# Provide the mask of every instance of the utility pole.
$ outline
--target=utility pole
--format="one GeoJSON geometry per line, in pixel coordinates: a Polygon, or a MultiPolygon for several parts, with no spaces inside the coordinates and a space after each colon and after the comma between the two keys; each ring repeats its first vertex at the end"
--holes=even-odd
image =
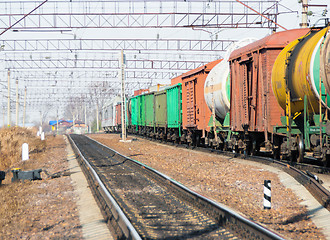
{"type": "Polygon", "coordinates": [[[10,69],[8,69],[8,97],[7,95],[8,99],[7,114],[7,126],[10,127],[11,125],[11,116],[10,101],[10,69]]]}
{"type": "Polygon", "coordinates": [[[3,106],[2,110],[3,120],[3,126],[1,127],[5,128],[5,109],[3,106]]]}
{"type": "Polygon", "coordinates": [[[97,101],[96,108],[96,117],[97,125],[96,132],[100,131],[99,130],[99,108],[98,103],[97,101]]]}
{"type": "Polygon", "coordinates": [[[23,112],[23,127],[25,127],[25,123],[26,113],[26,99],[27,93],[27,89],[25,86],[24,95],[24,105],[23,109],[24,107],[23,112]]]}
{"type": "Polygon", "coordinates": [[[123,49],[122,48],[120,55],[121,76],[121,81],[122,85],[121,92],[121,116],[122,134],[122,142],[126,142],[126,116],[125,97],[125,70],[124,72],[125,64],[125,57],[123,49]]]}
{"type": "Polygon", "coordinates": [[[301,27],[303,28],[307,28],[308,26],[308,0],[302,0],[302,18],[301,27]]]}
{"type": "Polygon", "coordinates": [[[84,105],[84,122],[86,126],[87,124],[87,111],[86,102],[84,105]]]}
{"type": "Polygon", "coordinates": [[[73,110],[72,113],[73,121],[73,125],[72,126],[76,125],[75,124],[75,110],[73,110]]]}
{"type": "Polygon", "coordinates": [[[19,101],[18,86],[18,78],[16,78],[16,127],[18,126],[19,122],[19,101]]]}
{"type": "MultiPolygon", "coordinates": [[[[42,115],[42,111],[40,111],[40,126],[42,127],[43,122],[42,115]]],[[[41,135],[41,132],[40,133],[41,135]]]]}
{"type": "Polygon", "coordinates": [[[57,117],[56,130],[57,134],[55,135],[58,135],[59,131],[58,129],[59,125],[58,121],[59,123],[58,110],[57,108],[57,117]]]}

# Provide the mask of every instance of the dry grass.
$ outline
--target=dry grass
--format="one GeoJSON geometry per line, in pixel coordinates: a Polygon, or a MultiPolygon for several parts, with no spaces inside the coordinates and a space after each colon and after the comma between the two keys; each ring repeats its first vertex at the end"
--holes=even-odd
{"type": "Polygon", "coordinates": [[[12,172],[9,170],[14,167],[22,168],[22,170],[43,169],[47,170],[50,174],[62,171],[67,170],[65,144],[63,137],[59,136],[55,138],[51,136],[44,141],[40,141],[35,134],[28,130],[20,128],[8,129],[0,130],[0,139],[2,144],[0,170],[7,170],[6,178],[0,188],[0,239],[47,239],[52,238],[61,239],[64,237],[81,238],[79,219],[76,210],[76,206],[73,201],[74,196],[70,177],[65,177],[53,179],[48,178],[42,173],[43,180],[39,181],[28,181],[11,183],[12,172]],[[25,142],[29,143],[30,156],[30,160],[21,162],[21,145],[25,142]]]}
{"type": "Polygon", "coordinates": [[[6,180],[3,181],[3,184],[0,188],[0,201],[1,205],[0,210],[0,233],[9,225],[14,217],[20,210],[24,205],[23,200],[25,199],[20,199],[17,193],[20,188],[21,183],[14,183],[9,185],[10,181],[10,168],[15,166],[16,165],[20,165],[21,153],[21,145],[25,142],[35,146],[37,141],[33,135],[32,131],[26,129],[20,128],[2,128],[0,131],[0,170],[3,170],[7,172],[6,176],[6,180]]]}
{"type": "Polygon", "coordinates": [[[0,170],[6,171],[10,168],[15,167],[20,164],[21,160],[22,144],[27,142],[29,145],[29,150],[30,154],[44,151],[46,147],[45,141],[41,141],[32,130],[29,130],[25,128],[17,127],[10,128],[4,128],[0,129],[0,170]]]}
{"type": "Polygon", "coordinates": [[[20,214],[18,213],[22,211],[22,207],[24,206],[24,199],[21,199],[17,193],[21,187],[20,188],[21,183],[16,183],[14,184],[1,186],[0,191],[0,200],[1,204],[0,213],[0,233],[2,233],[4,229],[5,228],[10,224],[15,215],[20,214]]]}
{"type": "MultiPolygon", "coordinates": [[[[0,234],[10,224],[14,224],[13,219],[17,218],[24,209],[25,203],[24,194],[25,196],[26,185],[22,188],[22,183],[18,182],[10,184],[11,180],[11,173],[10,168],[17,167],[24,169],[28,169],[34,165],[35,165],[35,161],[21,162],[21,147],[23,143],[28,143],[30,155],[33,159],[33,155],[40,154],[46,147],[45,141],[41,141],[32,131],[24,128],[16,127],[11,128],[4,128],[0,129],[0,170],[6,171],[6,178],[3,182],[3,184],[0,188],[0,201],[1,205],[0,210],[0,234]]],[[[32,184],[26,182],[25,184],[32,184]]]]}

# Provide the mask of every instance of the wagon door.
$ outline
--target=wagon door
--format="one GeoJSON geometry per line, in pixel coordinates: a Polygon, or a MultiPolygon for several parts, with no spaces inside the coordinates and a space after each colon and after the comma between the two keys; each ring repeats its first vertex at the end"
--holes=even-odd
{"type": "Polygon", "coordinates": [[[154,94],[152,93],[150,94],[145,95],[145,113],[146,119],[145,117],[146,126],[150,127],[154,127],[154,94]]]}
{"type": "Polygon", "coordinates": [[[240,115],[241,123],[237,126],[248,126],[250,131],[254,131],[256,128],[257,99],[258,77],[257,71],[258,65],[258,61],[255,62],[254,60],[257,60],[257,55],[254,56],[255,59],[249,59],[241,63],[241,68],[240,66],[241,72],[242,81],[241,90],[242,102],[241,113],[237,113],[240,115]]]}
{"type": "Polygon", "coordinates": [[[137,114],[138,111],[137,106],[137,97],[133,97],[135,98],[131,98],[131,124],[134,126],[138,125],[137,124],[138,119],[137,114]]]}
{"type": "Polygon", "coordinates": [[[116,118],[116,123],[117,127],[119,125],[121,125],[121,104],[117,104],[115,107],[116,111],[116,115],[115,120],[116,118]]]}
{"type": "Polygon", "coordinates": [[[255,131],[256,129],[256,123],[257,103],[257,96],[258,90],[257,92],[259,82],[258,75],[258,65],[259,67],[258,58],[258,54],[254,54],[253,59],[253,61],[249,61],[247,65],[247,88],[248,98],[247,100],[248,106],[247,112],[248,110],[248,118],[249,130],[251,131],[255,131]]]}
{"type": "Polygon", "coordinates": [[[181,119],[182,104],[181,95],[181,84],[179,84],[167,89],[167,117],[168,127],[171,128],[180,128],[182,120],[181,119]]]}
{"type": "Polygon", "coordinates": [[[137,98],[137,109],[138,107],[137,112],[138,112],[137,116],[137,122],[139,126],[144,126],[145,124],[145,96],[143,95],[139,95],[137,98]]]}
{"type": "Polygon", "coordinates": [[[187,123],[186,127],[196,127],[196,111],[195,113],[196,103],[195,92],[196,78],[191,81],[185,83],[186,90],[187,92],[186,96],[187,110],[187,123]]]}
{"type": "Polygon", "coordinates": [[[157,93],[156,95],[156,92],[154,98],[155,100],[155,125],[158,127],[167,127],[167,105],[166,90],[162,91],[157,93]]]}
{"type": "Polygon", "coordinates": [[[114,118],[116,112],[115,105],[116,104],[111,103],[109,107],[109,109],[107,109],[108,113],[108,117],[110,125],[110,126],[114,126],[116,125],[115,118],[115,116],[114,118]]]}

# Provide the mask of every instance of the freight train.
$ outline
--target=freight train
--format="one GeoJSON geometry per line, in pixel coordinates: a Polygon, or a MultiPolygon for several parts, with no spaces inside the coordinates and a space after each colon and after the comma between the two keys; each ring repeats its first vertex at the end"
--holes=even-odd
{"type": "MultiPolygon", "coordinates": [[[[260,152],[270,154],[277,158],[289,159],[301,162],[307,157],[320,160],[325,164],[329,164],[330,151],[329,147],[330,127],[329,115],[330,99],[330,27],[328,23],[324,28],[296,29],[274,33],[260,40],[243,40],[230,49],[224,59],[214,61],[176,77],[171,80],[171,85],[159,91],[140,94],[127,99],[127,128],[129,133],[140,134],[151,138],[181,143],[186,143],[193,146],[202,146],[254,155],[260,152]]],[[[113,120],[119,117],[114,109],[121,109],[119,101],[113,101],[103,108],[104,114],[112,112],[112,123],[103,122],[104,131],[120,130],[122,122],[113,120]]]]}

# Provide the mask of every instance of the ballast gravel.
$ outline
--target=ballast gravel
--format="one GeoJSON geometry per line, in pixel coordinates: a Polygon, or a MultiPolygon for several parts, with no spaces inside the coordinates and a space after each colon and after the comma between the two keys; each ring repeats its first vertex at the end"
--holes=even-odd
{"type": "Polygon", "coordinates": [[[157,143],[141,138],[135,138],[135,140],[129,143],[125,143],[119,142],[120,138],[117,134],[95,134],[89,136],[98,141],[123,154],[141,162],[165,174],[195,191],[217,202],[222,203],[263,225],[274,230],[283,236],[288,239],[326,239],[322,233],[309,218],[307,214],[307,208],[299,203],[303,201],[289,189],[285,188],[276,174],[263,169],[261,165],[258,167],[238,162],[229,157],[200,152],[157,143]],[[271,180],[272,192],[272,209],[268,210],[263,210],[264,180],[271,180]]]}

